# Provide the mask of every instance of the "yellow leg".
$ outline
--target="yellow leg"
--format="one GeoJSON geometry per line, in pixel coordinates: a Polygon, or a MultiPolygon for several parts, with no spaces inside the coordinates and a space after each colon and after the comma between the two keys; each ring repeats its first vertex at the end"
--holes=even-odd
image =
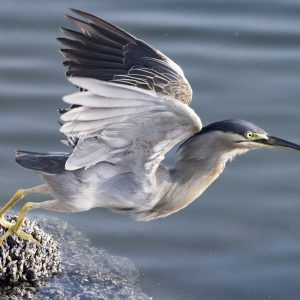
{"type": "Polygon", "coordinates": [[[42,185],[27,189],[19,189],[0,211],[0,225],[8,229],[5,233],[0,239],[0,247],[6,238],[12,234],[15,234],[21,238],[32,242],[39,245],[39,242],[35,240],[32,236],[26,233],[20,229],[22,227],[23,221],[28,210],[39,206],[38,203],[30,202],[27,203],[23,206],[15,224],[11,224],[11,223],[5,220],[4,216],[10,208],[27,195],[32,193],[47,194],[49,193],[48,189],[46,185],[42,185]]]}
{"type": "Polygon", "coordinates": [[[1,220],[0,218],[0,223],[2,227],[7,228],[9,228],[12,224],[3,218],[1,220]]]}
{"type": "MultiPolygon", "coordinates": [[[[8,210],[13,206],[20,200],[22,199],[27,195],[31,193],[37,193],[44,194],[48,194],[48,190],[46,186],[44,185],[39,185],[41,186],[37,186],[30,189],[19,189],[14,195],[5,205],[0,211],[0,224],[3,225],[1,221],[3,220],[3,217],[8,210]]],[[[8,227],[6,226],[4,225],[4,227],[8,227]]]]}
{"type": "Polygon", "coordinates": [[[11,235],[14,234],[23,239],[31,242],[39,246],[41,246],[39,242],[32,237],[31,235],[26,233],[20,229],[22,226],[25,217],[28,211],[35,208],[39,208],[40,207],[40,203],[32,202],[27,202],[22,208],[15,224],[11,225],[5,233],[0,239],[0,246],[1,246],[4,240],[11,235]]]}
{"type": "Polygon", "coordinates": [[[24,198],[29,192],[29,190],[23,189],[19,189],[13,196],[0,211],[0,225],[1,225],[5,228],[9,228],[13,225],[11,223],[5,220],[4,216],[7,211],[15,204],[20,200],[24,198]]]}

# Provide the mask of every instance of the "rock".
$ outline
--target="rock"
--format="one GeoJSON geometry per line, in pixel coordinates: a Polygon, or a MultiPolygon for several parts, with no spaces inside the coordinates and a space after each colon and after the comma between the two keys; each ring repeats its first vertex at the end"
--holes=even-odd
{"type": "MultiPolygon", "coordinates": [[[[138,273],[132,262],[125,258],[113,256],[100,249],[91,246],[90,242],[86,237],[64,222],[55,218],[34,216],[35,222],[26,220],[26,226],[35,231],[35,237],[47,245],[39,250],[35,245],[25,242],[14,236],[7,240],[1,260],[7,271],[9,264],[10,270],[9,274],[5,271],[1,280],[6,283],[0,287],[1,299],[9,300],[30,299],[56,300],[75,299],[93,300],[98,299],[124,299],[145,300],[152,299],[141,291],[137,283],[138,273]],[[24,255],[29,258],[27,264],[23,263],[24,255]]],[[[0,275],[2,269],[0,265],[0,275]]]]}
{"type": "MultiPolygon", "coordinates": [[[[60,266],[60,254],[58,244],[49,234],[42,231],[36,222],[25,219],[23,229],[25,232],[30,234],[41,243],[42,247],[39,247],[29,242],[25,241],[14,235],[9,236],[3,243],[3,245],[0,249],[0,289],[6,289],[10,286],[14,286],[26,282],[33,282],[44,278],[53,276],[62,270],[60,266]]],[[[9,217],[7,220],[12,223],[16,222],[16,217],[9,217]]],[[[0,237],[5,233],[6,229],[0,226],[0,237]]]]}

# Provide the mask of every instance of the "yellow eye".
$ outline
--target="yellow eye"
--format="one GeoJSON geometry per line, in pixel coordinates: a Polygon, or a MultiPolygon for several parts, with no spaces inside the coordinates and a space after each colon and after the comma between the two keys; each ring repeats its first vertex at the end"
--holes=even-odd
{"type": "Polygon", "coordinates": [[[255,137],[254,133],[250,131],[246,133],[246,138],[251,140],[252,139],[255,137]]]}

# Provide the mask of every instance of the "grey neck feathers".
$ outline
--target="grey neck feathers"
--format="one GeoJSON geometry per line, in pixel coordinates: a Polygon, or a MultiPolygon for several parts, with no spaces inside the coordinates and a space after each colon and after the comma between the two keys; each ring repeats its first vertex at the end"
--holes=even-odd
{"type": "Polygon", "coordinates": [[[158,202],[154,208],[155,214],[151,218],[155,218],[169,215],[187,206],[204,192],[218,177],[221,174],[225,167],[226,162],[233,159],[238,154],[245,152],[234,148],[226,147],[221,139],[223,135],[219,132],[213,132],[208,134],[196,136],[190,139],[180,150],[179,156],[174,169],[171,170],[172,184],[168,188],[168,190],[162,199],[158,202]]]}

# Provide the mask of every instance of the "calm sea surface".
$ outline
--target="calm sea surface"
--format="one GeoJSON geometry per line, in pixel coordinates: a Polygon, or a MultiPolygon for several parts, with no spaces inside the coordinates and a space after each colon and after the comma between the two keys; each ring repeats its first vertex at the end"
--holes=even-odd
{"type": "MultiPolygon", "coordinates": [[[[300,0],[202,1],[197,0],[183,1],[136,1],[81,1],[1,0],[0,13],[0,176],[1,205],[19,188],[41,184],[37,174],[22,169],[14,163],[14,150],[19,149],[38,151],[67,151],[59,141],[63,137],[58,131],[56,108],[62,106],[61,97],[75,90],[65,79],[61,56],[58,52],[59,45],[55,38],[61,35],[58,29],[60,25],[67,25],[63,17],[69,6],[94,13],[124,28],[162,51],[181,65],[194,90],[194,98],[192,106],[201,117],[204,124],[228,118],[240,118],[255,122],[272,134],[300,143],[300,0]]],[[[94,245],[114,254],[129,257],[140,271],[140,285],[145,293],[157,299],[251,300],[262,299],[300,299],[300,153],[281,150],[259,150],[247,154],[229,165],[219,180],[194,203],[179,213],[162,220],[146,223],[138,223],[128,217],[116,215],[100,209],[74,215],[56,214],[88,235],[94,245]]]]}

